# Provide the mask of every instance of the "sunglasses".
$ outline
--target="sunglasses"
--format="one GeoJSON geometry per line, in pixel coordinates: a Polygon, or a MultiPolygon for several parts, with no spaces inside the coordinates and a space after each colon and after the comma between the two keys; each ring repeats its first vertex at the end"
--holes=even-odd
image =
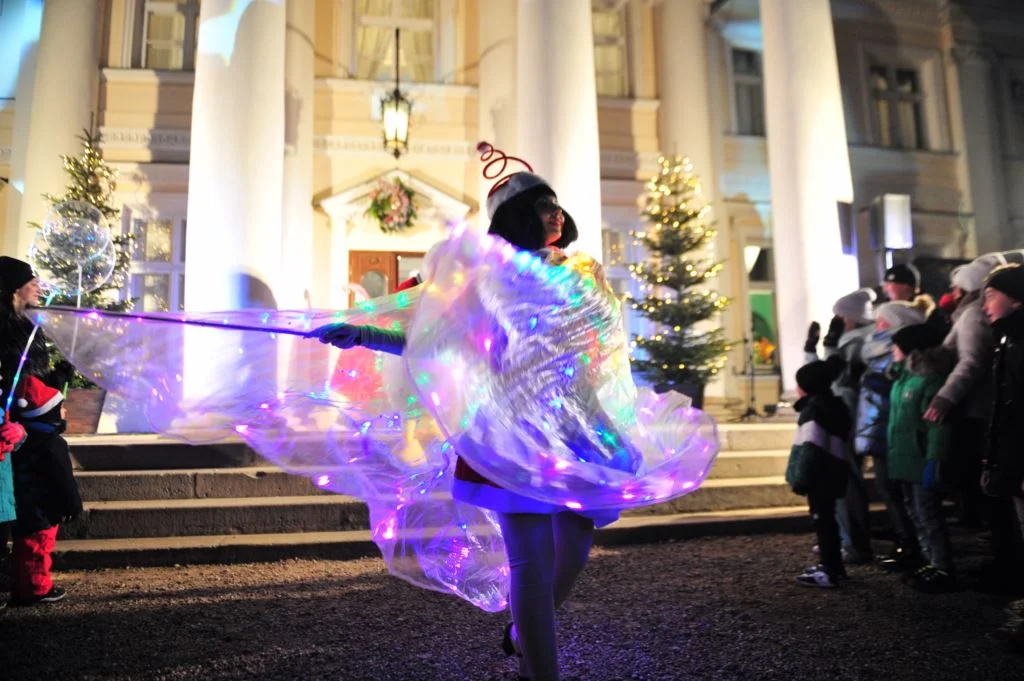
{"type": "Polygon", "coordinates": [[[535,208],[538,212],[545,213],[552,213],[561,210],[561,208],[555,198],[546,196],[539,199],[535,202],[535,208]]]}

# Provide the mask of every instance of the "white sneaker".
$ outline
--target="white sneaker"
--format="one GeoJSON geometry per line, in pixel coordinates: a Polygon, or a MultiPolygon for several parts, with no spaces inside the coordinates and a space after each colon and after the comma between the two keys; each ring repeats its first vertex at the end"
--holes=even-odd
{"type": "Polygon", "coordinates": [[[796,577],[796,581],[805,586],[820,588],[838,588],[838,580],[819,567],[814,569],[806,571],[802,574],[796,577]]]}

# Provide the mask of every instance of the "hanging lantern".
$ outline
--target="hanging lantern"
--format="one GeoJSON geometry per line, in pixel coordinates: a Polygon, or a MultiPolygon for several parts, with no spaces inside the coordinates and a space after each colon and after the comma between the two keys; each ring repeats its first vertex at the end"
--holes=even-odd
{"type": "Polygon", "coordinates": [[[384,149],[393,154],[396,159],[408,150],[408,137],[412,103],[401,94],[399,87],[399,76],[400,72],[399,29],[395,29],[395,86],[393,91],[382,99],[381,104],[383,123],[384,149]]]}

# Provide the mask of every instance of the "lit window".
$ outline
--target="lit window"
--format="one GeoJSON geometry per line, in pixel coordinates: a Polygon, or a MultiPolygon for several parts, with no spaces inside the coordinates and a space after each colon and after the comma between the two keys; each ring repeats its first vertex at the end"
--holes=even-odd
{"type": "Polygon", "coordinates": [[[625,9],[622,3],[610,3],[605,0],[592,0],[592,16],[596,86],[597,96],[620,97],[629,97],[629,85],[626,35],[627,31],[625,9]]]}
{"type": "Polygon", "coordinates": [[[439,78],[437,63],[438,0],[357,0],[355,11],[355,77],[359,79],[393,81],[395,69],[395,28],[400,29],[399,60],[401,80],[408,82],[436,82],[439,78]]]}
{"type": "Polygon", "coordinates": [[[762,61],[760,53],[755,51],[737,48],[731,50],[734,91],[734,101],[736,133],[744,135],[765,136],[765,124],[763,90],[762,61]]]}
{"type": "Polygon", "coordinates": [[[869,75],[878,144],[882,147],[912,149],[925,149],[925,143],[922,116],[923,95],[921,92],[918,72],[914,69],[897,68],[872,64],[869,75]]]}
{"type": "Polygon", "coordinates": [[[134,251],[132,255],[131,275],[128,296],[135,301],[136,308],[145,311],[184,311],[184,292],[186,219],[182,217],[155,217],[149,218],[128,215],[127,230],[135,236],[134,251]]]}
{"type": "Polygon", "coordinates": [[[195,69],[200,6],[200,0],[145,0],[139,19],[139,48],[137,52],[136,65],[142,68],[172,71],[191,71],[195,69]]]}

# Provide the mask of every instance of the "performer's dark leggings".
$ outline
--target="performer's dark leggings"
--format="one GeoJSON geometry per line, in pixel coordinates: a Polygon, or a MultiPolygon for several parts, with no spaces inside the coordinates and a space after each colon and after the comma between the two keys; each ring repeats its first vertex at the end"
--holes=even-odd
{"type": "Polygon", "coordinates": [[[570,511],[552,515],[532,514],[499,514],[501,529],[511,570],[510,608],[515,626],[517,646],[523,657],[520,673],[536,681],[558,681],[558,661],[555,630],[555,611],[568,597],[577,578],[586,565],[593,539],[594,525],[591,520],[570,511]]]}

